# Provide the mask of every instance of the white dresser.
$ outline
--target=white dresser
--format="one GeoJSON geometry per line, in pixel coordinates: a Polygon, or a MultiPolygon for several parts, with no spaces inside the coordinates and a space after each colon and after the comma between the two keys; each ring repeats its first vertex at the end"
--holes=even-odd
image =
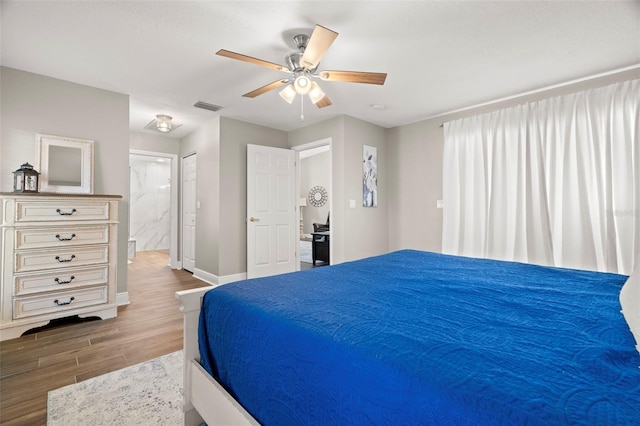
{"type": "Polygon", "coordinates": [[[121,196],[99,195],[75,195],[44,193],[29,194],[0,193],[2,221],[0,225],[1,243],[0,341],[18,337],[28,330],[47,324],[50,320],[69,316],[111,318],[117,316],[116,289],[118,203],[121,196]]]}

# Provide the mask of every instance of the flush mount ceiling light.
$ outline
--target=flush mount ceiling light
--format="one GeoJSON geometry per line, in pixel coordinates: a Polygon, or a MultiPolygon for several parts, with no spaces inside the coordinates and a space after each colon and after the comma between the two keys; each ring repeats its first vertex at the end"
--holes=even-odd
{"type": "Polygon", "coordinates": [[[285,86],[279,93],[284,100],[291,104],[297,94],[301,94],[301,100],[306,94],[319,109],[329,106],[331,102],[314,79],[320,79],[324,81],[334,81],[383,85],[386,79],[387,73],[380,73],[349,71],[317,71],[320,62],[339,33],[316,24],[310,37],[304,34],[300,34],[293,37],[299,51],[290,54],[285,57],[286,66],[230,51],[221,48],[216,54],[225,57],[250,63],[283,72],[293,74],[291,77],[275,81],[243,95],[245,97],[253,98],[280,87],[285,86]]]}
{"type": "Polygon", "coordinates": [[[174,119],[170,116],[162,114],[158,114],[155,119],[150,122],[144,127],[145,129],[158,131],[164,133],[168,133],[182,126],[182,124],[178,124],[171,121],[174,119]]]}
{"type": "Polygon", "coordinates": [[[172,124],[171,122],[172,118],[171,116],[163,115],[156,115],[156,126],[157,130],[164,133],[169,132],[172,130],[172,124]]]}

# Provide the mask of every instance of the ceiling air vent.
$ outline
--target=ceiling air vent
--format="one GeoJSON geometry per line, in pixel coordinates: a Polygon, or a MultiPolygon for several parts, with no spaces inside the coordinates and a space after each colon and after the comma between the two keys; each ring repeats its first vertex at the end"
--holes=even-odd
{"type": "Polygon", "coordinates": [[[199,101],[194,104],[194,107],[204,109],[215,112],[219,111],[219,110],[223,108],[220,106],[205,102],[201,101],[199,101]]]}

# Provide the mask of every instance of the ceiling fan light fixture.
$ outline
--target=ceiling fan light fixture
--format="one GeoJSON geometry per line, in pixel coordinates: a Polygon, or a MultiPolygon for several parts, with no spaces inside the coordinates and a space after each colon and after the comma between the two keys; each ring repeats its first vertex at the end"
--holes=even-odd
{"type": "Polygon", "coordinates": [[[325,94],[320,87],[316,82],[312,82],[311,84],[311,88],[308,94],[309,97],[313,103],[313,104],[317,104],[321,99],[325,97],[325,94]]]}
{"type": "Polygon", "coordinates": [[[292,105],[293,100],[294,100],[297,93],[293,86],[291,84],[287,84],[284,89],[279,92],[280,96],[287,102],[292,105]]]}
{"type": "Polygon", "coordinates": [[[158,131],[166,133],[171,131],[172,129],[172,124],[171,122],[172,118],[171,116],[163,115],[156,115],[156,127],[158,131]]]}
{"type": "Polygon", "coordinates": [[[307,75],[302,74],[298,76],[297,76],[294,82],[294,86],[297,93],[303,95],[308,93],[311,89],[311,83],[312,83],[310,79],[307,75]]]}

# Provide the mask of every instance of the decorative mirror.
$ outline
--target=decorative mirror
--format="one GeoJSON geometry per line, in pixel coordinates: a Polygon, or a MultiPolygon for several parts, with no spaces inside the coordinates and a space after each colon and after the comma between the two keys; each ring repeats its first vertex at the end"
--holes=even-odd
{"type": "Polygon", "coordinates": [[[316,207],[321,207],[328,201],[328,196],[327,192],[323,187],[319,186],[314,186],[309,192],[308,200],[310,204],[316,207]]]}
{"type": "Polygon", "coordinates": [[[93,194],[93,149],[94,141],[74,138],[37,134],[36,139],[36,154],[35,167],[40,170],[40,192],[93,194]]]}

